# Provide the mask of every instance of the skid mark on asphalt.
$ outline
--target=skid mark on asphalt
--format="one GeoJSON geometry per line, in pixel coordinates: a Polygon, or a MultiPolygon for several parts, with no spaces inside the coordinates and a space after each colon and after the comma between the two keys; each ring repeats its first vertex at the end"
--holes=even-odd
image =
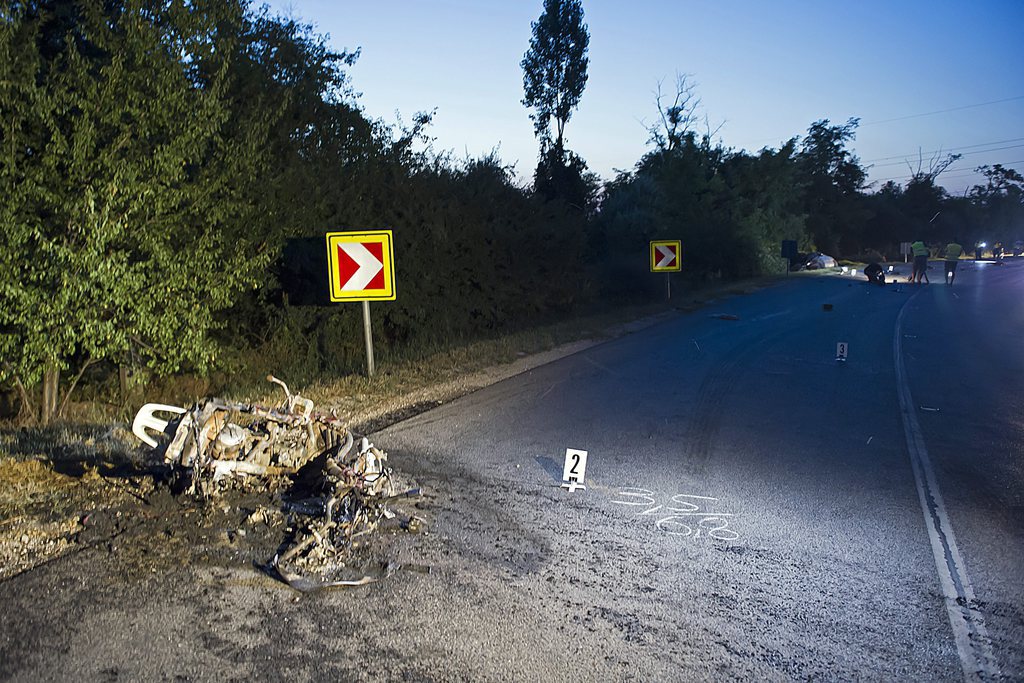
{"type": "Polygon", "coordinates": [[[748,339],[743,339],[734,347],[728,351],[724,360],[705,374],[697,391],[693,416],[690,422],[688,438],[687,454],[692,465],[703,474],[711,455],[711,448],[719,432],[727,396],[736,389],[738,382],[747,366],[747,360],[756,354],[762,354],[777,340],[788,332],[784,330],[759,337],[758,344],[750,344],[748,339]]]}

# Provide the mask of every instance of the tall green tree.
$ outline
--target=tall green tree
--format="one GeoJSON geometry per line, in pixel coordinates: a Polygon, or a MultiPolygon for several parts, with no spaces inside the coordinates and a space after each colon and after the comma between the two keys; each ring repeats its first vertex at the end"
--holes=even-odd
{"type": "Polygon", "coordinates": [[[655,102],[658,114],[655,122],[646,126],[650,137],[647,141],[663,153],[670,153],[678,147],[697,121],[701,100],[696,93],[696,86],[687,74],[676,74],[675,91],[671,103],[663,92],[663,84],[659,81],[655,94],[655,102]]]}
{"type": "Polygon", "coordinates": [[[984,166],[976,169],[986,177],[985,185],[975,185],[969,192],[970,199],[980,211],[980,222],[978,238],[993,242],[1000,241],[1008,246],[1017,240],[1024,238],[1024,176],[1014,169],[997,164],[991,166],[984,166]]]}
{"type": "Polygon", "coordinates": [[[805,208],[808,226],[817,249],[833,254],[854,253],[859,249],[858,231],[867,219],[860,193],[865,184],[866,174],[857,157],[847,147],[854,140],[859,119],[851,118],[845,124],[833,125],[827,119],[814,122],[802,140],[797,159],[801,172],[800,176],[805,189],[805,208]]]}
{"type": "Polygon", "coordinates": [[[577,108],[587,81],[589,34],[580,0],[545,0],[543,12],[537,21],[532,23],[532,35],[530,46],[521,63],[524,74],[524,105],[535,110],[530,116],[534,123],[535,133],[542,143],[542,150],[552,143],[560,156],[564,146],[564,128],[573,111],[577,108]],[[554,140],[551,133],[552,118],[555,123],[554,140]]]}
{"type": "Polygon", "coordinates": [[[949,211],[951,199],[946,189],[936,181],[940,175],[961,157],[957,154],[949,154],[944,156],[934,156],[925,169],[923,159],[919,159],[916,171],[911,165],[912,175],[907,182],[901,197],[901,206],[908,221],[908,232],[914,235],[913,239],[919,239],[929,242],[941,242],[952,238],[957,229],[958,218],[949,211]]]}
{"type": "Polygon", "coordinates": [[[865,196],[866,205],[870,215],[862,233],[863,244],[866,250],[873,250],[884,255],[894,257],[899,254],[899,245],[904,242],[914,241],[920,237],[910,231],[910,221],[905,213],[904,191],[901,185],[890,179],[875,192],[865,196]]]}
{"type": "Polygon", "coordinates": [[[802,189],[798,177],[798,166],[794,162],[795,140],[790,140],[777,150],[763,149],[756,156],[743,153],[730,154],[726,159],[721,172],[728,187],[728,199],[722,208],[731,216],[731,229],[729,235],[734,252],[726,257],[725,272],[735,277],[747,277],[761,274],[778,272],[784,264],[780,257],[781,241],[790,239],[806,244],[805,216],[801,212],[802,189]]]}
{"type": "Polygon", "coordinates": [[[0,34],[1,67],[0,122],[0,190],[7,199],[0,210],[0,376],[20,388],[23,408],[33,405],[29,389],[42,380],[43,400],[38,416],[45,423],[61,412],[78,379],[89,365],[105,359],[123,363],[130,354],[159,371],[207,367],[218,350],[209,333],[217,326],[216,313],[229,307],[239,292],[256,285],[271,253],[261,238],[261,215],[250,210],[240,181],[266,163],[258,127],[230,141],[222,134],[231,114],[227,91],[234,46],[229,38],[244,19],[241,0],[145,1],[6,2],[0,9],[5,19],[0,34]],[[62,373],[72,381],[58,403],[58,383],[62,373]]]}

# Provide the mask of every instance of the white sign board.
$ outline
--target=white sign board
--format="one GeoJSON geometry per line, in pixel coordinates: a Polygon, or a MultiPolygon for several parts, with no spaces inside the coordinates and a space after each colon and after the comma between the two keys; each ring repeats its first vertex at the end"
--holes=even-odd
{"type": "Polygon", "coordinates": [[[838,342],[836,349],[836,360],[843,361],[847,361],[848,349],[848,344],[845,342],[838,342]]]}
{"type": "Polygon", "coordinates": [[[563,482],[562,487],[567,488],[571,493],[577,489],[581,489],[585,490],[584,482],[587,460],[588,451],[566,448],[565,459],[563,470],[563,482]]]}

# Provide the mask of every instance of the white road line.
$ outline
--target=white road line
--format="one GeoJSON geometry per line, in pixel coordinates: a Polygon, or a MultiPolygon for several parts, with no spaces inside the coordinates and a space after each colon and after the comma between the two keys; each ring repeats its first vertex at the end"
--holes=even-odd
{"type": "Polygon", "coordinates": [[[924,517],[949,618],[966,681],[996,680],[1000,674],[981,612],[977,605],[973,588],[957,546],[954,534],[916,416],[903,362],[901,326],[908,305],[919,292],[909,298],[898,315],[894,339],[894,358],[899,402],[911,461],[924,517]]]}

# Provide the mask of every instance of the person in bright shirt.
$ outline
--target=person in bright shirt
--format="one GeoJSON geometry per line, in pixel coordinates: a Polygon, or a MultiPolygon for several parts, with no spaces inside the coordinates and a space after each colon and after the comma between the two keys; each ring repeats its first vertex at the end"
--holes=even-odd
{"type": "Polygon", "coordinates": [[[958,261],[964,250],[958,239],[954,238],[955,239],[946,245],[944,253],[945,265],[945,277],[947,285],[952,285],[955,277],[958,261]]]}
{"type": "Polygon", "coordinates": [[[921,282],[922,276],[926,282],[929,282],[926,271],[928,262],[929,250],[923,241],[919,240],[911,243],[911,248],[914,258],[913,271],[909,281],[921,282]]]}

